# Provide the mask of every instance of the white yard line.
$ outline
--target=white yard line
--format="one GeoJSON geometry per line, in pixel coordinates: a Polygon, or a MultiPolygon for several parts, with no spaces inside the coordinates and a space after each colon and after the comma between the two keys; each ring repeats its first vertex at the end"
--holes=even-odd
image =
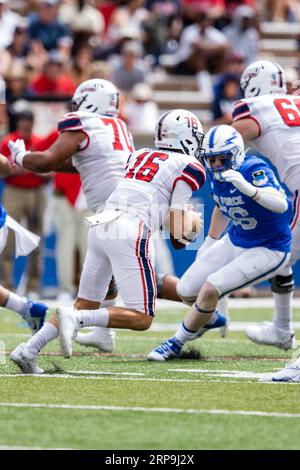
{"type": "Polygon", "coordinates": [[[76,370],[71,370],[67,373],[74,374],[94,375],[105,375],[132,376],[142,376],[146,375],[144,373],[126,372],[118,372],[100,371],[96,371],[76,370]]]}
{"type": "MultiPolygon", "coordinates": [[[[36,374],[8,374],[2,373],[0,377],[11,378],[20,378],[55,379],[89,380],[106,380],[129,381],[159,382],[166,383],[166,382],[198,384],[218,383],[225,384],[232,383],[241,383],[241,380],[226,380],[226,382],[216,379],[207,380],[207,375],[200,379],[186,379],[164,378],[140,377],[130,377],[106,375],[105,376],[83,375],[73,375],[66,373],[56,374],[58,373],[50,374],[45,373],[40,375],[36,374]]],[[[251,376],[244,377],[230,374],[228,373],[231,371],[225,371],[229,374],[226,377],[237,379],[241,378],[250,379],[255,378],[251,376]]],[[[279,386],[278,383],[272,382],[264,382],[264,385],[268,385],[279,386]]],[[[211,377],[222,377],[222,375],[214,373],[216,371],[211,371],[211,377]]],[[[284,385],[296,385],[296,383],[290,382],[284,382],[284,385]]],[[[261,373],[261,376],[265,376],[267,373],[261,373]]],[[[251,380],[249,383],[258,383],[251,380]]],[[[198,373],[202,373],[200,369],[198,373]]],[[[259,376],[255,376],[256,380],[259,376]]]]}
{"type": "MultiPolygon", "coordinates": [[[[250,379],[258,379],[267,374],[265,373],[258,372],[254,372],[239,370],[228,370],[220,369],[222,370],[217,369],[211,370],[213,369],[168,369],[169,372],[190,373],[201,373],[209,375],[211,377],[241,378],[250,379]]],[[[279,368],[275,370],[280,370],[279,368]]]]}
{"type": "Polygon", "coordinates": [[[169,408],[155,408],[120,406],[98,405],[83,405],[61,404],[30,403],[10,403],[0,402],[0,407],[29,408],[37,408],[73,410],[94,411],[127,411],[151,413],[160,413],[183,414],[193,414],[230,415],[239,415],[246,416],[265,417],[288,418],[300,418],[300,413],[267,412],[262,411],[236,410],[210,409],[207,410],[203,409],[191,409],[169,408]]]}
{"type": "MultiPolygon", "coordinates": [[[[87,376],[83,375],[81,376],[71,375],[66,373],[58,374],[46,374],[48,373],[37,375],[39,374],[7,374],[3,373],[5,374],[0,374],[0,378],[2,377],[11,378],[22,377],[23,379],[28,377],[42,379],[48,378],[55,379],[62,379],[85,380],[102,380],[137,381],[165,382],[186,383],[201,383],[208,382],[204,379],[174,379],[164,378],[138,377],[117,377],[109,375],[101,376],[95,376],[91,375],[87,376]]],[[[240,383],[240,381],[229,381],[232,383],[240,383]]],[[[213,381],[216,382],[224,383],[224,381],[213,381]]],[[[230,383],[227,380],[226,383],[230,383]]]]}

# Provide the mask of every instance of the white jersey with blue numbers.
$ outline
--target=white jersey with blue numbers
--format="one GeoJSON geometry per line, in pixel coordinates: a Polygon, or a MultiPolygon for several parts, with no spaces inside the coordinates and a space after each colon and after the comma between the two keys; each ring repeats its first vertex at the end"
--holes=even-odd
{"type": "Polygon", "coordinates": [[[268,158],[278,171],[280,179],[288,188],[292,193],[300,189],[300,97],[289,95],[265,95],[252,98],[239,100],[235,105],[233,113],[233,122],[243,119],[248,118],[255,120],[259,126],[260,132],[258,137],[251,141],[251,145],[263,155],[268,158]]]}
{"type": "MultiPolygon", "coordinates": [[[[291,235],[290,224],[292,216],[292,208],[291,203],[288,199],[288,209],[282,214],[273,213],[239,191],[232,183],[220,182],[211,179],[211,183],[213,192],[213,197],[217,205],[224,215],[230,218],[233,223],[230,227],[228,233],[232,243],[237,246],[245,248],[250,248],[262,246],[274,250],[285,252],[290,252],[291,235]]],[[[238,170],[248,182],[260,188],[269,186],[277,189],[283,191],[272,170],[264,160],[254,156],[246,156],[243,164],[238,170]]]]}

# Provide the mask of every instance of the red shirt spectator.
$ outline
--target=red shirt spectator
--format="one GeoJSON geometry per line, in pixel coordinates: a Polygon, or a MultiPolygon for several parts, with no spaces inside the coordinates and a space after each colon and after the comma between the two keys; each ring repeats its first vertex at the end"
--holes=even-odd
{"type": "MultiPolygon", "coordinates": [[[[5,178],[6,184],[22,188],[37,188],[43,185],[48,182],[48,178],[38,175],[29,171],[20,169],[21,174],[16,174],[12,176],[5,178]]],[[[9,140],[15,141],[23,138],[22,133],[18,130],[7,135],[3,140],[0,146],[0,151],[4,156],[9,157],[10,155],[10,151],[8,145],[9,140]]],[[[33,134],[32,134],[30,138],[24,139],[25,145],[27,150],[37,150],[38,145],[40,141],[39,137],[33,134]]]]}
{"type": "Polygon", "coordinates": [[[49,53],[48,62],[44,65],[44,69],[42,73],[38,76],[29,84],[29,88],[31,92],[37,95],[63,95],[72,96],[76,88],[76,84],[72,77],[66,73],[64,66],[64,60],[61,54],[57,52],[49,53]]]}
{"type": "MultiPolygon", "coordinates": [[[[81,190],[81,179],[79,174],[55,173],[53,181],[54,190],[58,191],[64,195],[72,206],[76,206],[76,202],[81,190]]],[[[55,141],[59,135],[57,130],[55,130],[46,137],[40,140],[36,150],[42,151],[48,149],[55,141]]]]}

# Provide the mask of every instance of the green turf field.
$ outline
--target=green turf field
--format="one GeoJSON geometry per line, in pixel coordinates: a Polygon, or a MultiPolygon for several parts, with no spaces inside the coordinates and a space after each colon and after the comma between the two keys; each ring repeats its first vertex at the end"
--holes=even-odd
{"type": "MultiPolygon", "coordinates": [[[[100,354],[76,345],[73,358],[66,360],[60,356],[58,342],[54,342],[46,348],[38,364],[46,370],[46,375],[38,377],[22,376],[6,355],[0,367],[0,449],[10,447],[92,449],[300,449],[300,384],[257,383],[258,373],[273,371],[282,367],[292,355],[271,347],[263,347],[250,343],[243,332],[230,332],[226,339],[222,339],[217,332],[209,332],[202,339],[189,344],[202,352],[203,360],[174,360],[162,364],[146,362],[145,356],[154,347],[174,332],[174,326],[182,317],[183,309],[159,311],[155,322],[163,331],[133,332],[128,331],[118,332],[115,354],[100,354]]],[[[5,346],[7,353],[29,337],[29,332],[16,314],[0,309],[0,340],[5,346]]],[[[231,322],[271,320],[271,310],[240,309],[231,311],[231,322]]],[[[295,320],[300,321],[300,310],[295,311],[295,320]]]]}

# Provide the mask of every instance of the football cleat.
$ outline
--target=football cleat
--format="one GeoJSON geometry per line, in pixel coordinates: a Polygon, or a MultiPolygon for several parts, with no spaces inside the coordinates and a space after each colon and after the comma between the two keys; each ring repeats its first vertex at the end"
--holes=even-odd
{"type": "Polygon", "coordinates": [[[295,349],[296,345],[295,333],[286,331],[279,328],[273,323],[269,322],[265,322],[261,325],[257,325],[246,328],[246,334],[249,339],[258,344],[265,345],[274,346],[278,348],[286,351],[290,349],[295,349]]]}
{"type": "Polygon", "coordinates": [[[33,334],[40,330],[44,324],[45,319],[48,308],[44,303],[33,301],[28,299],[21,312],[21,317],[25,320],[31,329],[33,334]]]}
{"type": "Polygon", "coordinates": [[[66,358],[70,358],[72,355],[72,339],[77,335],[78,325],[76,318],[74,316],[74,311],[73,307],[59,307],[56,309],[56,313],[59,324],[59,340],[61,348],[62,355],[66,358]]]}
{"type": "Polygon", "coordinates": [[[94,347],[100,350],[100,351],[109,353],[113,352],[115,345],[115,338],[116,334],[113,330],[109,328],[99,327],[94,327],[93,331],[89,333],[78,333],[75,339],[79,344],[89,347],[94,347]]]}
{"type": "Polygon", "coordinates": [[[202,336],[208,331],[213,329],[220,328],[221,335],[223,338],[226,334],[225,332],[227,328],[227,318],[219,313],[220,312],[216,312],[216,316],[217,316],[216,320],[212,323],[211,324],[207,324],[204,326],[199,330],[198,330],[193,339],[196,339],[202,336]]]}
{"type": "Polygon", "coordinates": [[[296,361],[292,362],[289,364],[283,369],[275,373],[271,374],[266,374],[262,375],[259,381],[264,382],[293,382],[295,383],[300,382],[300,359],[299,357],[296,361]]]}
{"type": "Polygon", "coordinates": [[[148,354],[147,359],[147,360],[152,361],[164,361],[176,358],[179,358],[181,354],[182,343],[180,343],[174,336],[163,343],[157,348],[153,350],[148,354]]]}
{"type": "Polygon", "coordinates": [[[20,369],[24,374],[42,374],[44,371],[38,367],[36,363],[37,359],[37,356],[30,354],[27,350],[26,344],[22,343],[10,354],[10,358],[20,369]]]}

